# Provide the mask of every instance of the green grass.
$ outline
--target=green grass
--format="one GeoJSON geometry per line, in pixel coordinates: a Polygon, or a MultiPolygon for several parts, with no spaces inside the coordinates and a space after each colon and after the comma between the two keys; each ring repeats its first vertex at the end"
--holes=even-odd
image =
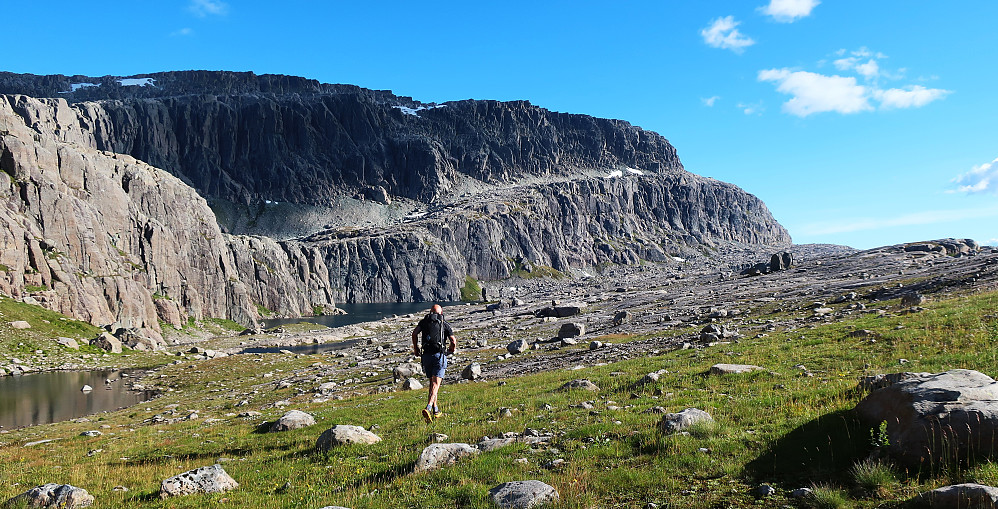
{"type": "Polygon", "coordinates": [[[476,302],[481,300],[482,290],[478,281],[468,274],[465,278],[465,283],[461,290],[461,300],[467,302],[476,302]]]}
{"type": "Polygon", "coordinates": [[[104,507],[204,507],[226,499],[231,506],[313,508],[336,504],[356,509],[399,507],[492,507],[486,492],[503,481],[537,479],[557,487],[562,499],[558,508],[643,507],[651,501],[663,507],[777,507],[799,503],[812,507],[874,507],[895,505],[924,490],[959,482],[998,483],[998,467],[986,461],[920,478],[862,461],[871,453],[876,430],[864,429],[849,412],[864,395],[856,386],[863,374],[967,368],[998,375],[995,348],[997,292],[929,303],[923,313],[899,316],[862,315],[846,322],[823,324],[702,350],[681,350],[576,370],[555,370],[506,380],[443,385],[440,399],[446,418],[427,426],[419,418],[426,391],[373,394],[379,386],[392,384],[390,369],[350,387],[342,401],[313,402],[313,391],[320,383],[358,377],[372,366],[347,367],[352,360],[325,355],[244,355],[168,366],[153,379],[173,390],[153,402],[102,416],[111,428],[101,437],[78,437],[96,424],[67,422],[13,431],[0,437],[0,501],[44,482],[70,483],[88,489],[104,507]],[[555,433],[551,447],[510,446],[432,473],[411,475],[411,467],[433,431],[448,434],[451,442],[469,442],[528,427],[555,433]],[[222,458],[224,467],[242,486],[233,492],[160,501],[156,496],[161,479],[215,462],[222,458]],[[372,446],[349,446],[315,454],[311,449],[318,434],[337,423],[374,427],[384,441],[372,446]],[[643,412],[656,405],[674,413],[693,406],[709,412],[717,423],[692,429],[688,434],[661,435],[655,427],[661,416],[643,412]],[[307,410],[319,420],[314,427],[277,434],[256,433],[262,421],[272,421],[289,409],[307,410]],[[758,364],[767,370],[742,375],[706,376],[708,367],[719,362],[758,364]],[[181,416],[195,409],[201,418],[167,425],[145,422],[175,403],[181,416]],[[597,393],[557,390],[564,382],[587,377],[602,389],[597,393]],[[791,500],[789,491],[810,485],[816,493],[804,502],[791,500]],[[762,482],[778,489],[774,496],[758,501],[753,490],[762,482]],[[667,369],[655,384],[637,385],[644,373],[667,369]],[[856,328],[876,331],[876,341],[847,336],[856,328]],[[316,364],[340,367],[330,375],[310,375],[316,364]],[[63,439],[25,449],[21,443],[44,438],[63,439]],[[238,419],[235,412],[261,410],[262,418],[238,419]],[[275,381],[298,376],[293,386],[277,390],[275,381]],[[596,402],[593,411],[571,406],[589,400],[596,402]],[[512,417],[497,419],[501,407],[512,408],[512,417]],[[562,467],[546,468],[547,461],[564,458],[562,467]],[[796,365],[803,363],[814,376],[802,376],[796,365]],[[293,403],[284,409],[272,407],[280,399],[293,403]],[[129,492],[113,492],[115,485],[128,486],[129,492]]]}

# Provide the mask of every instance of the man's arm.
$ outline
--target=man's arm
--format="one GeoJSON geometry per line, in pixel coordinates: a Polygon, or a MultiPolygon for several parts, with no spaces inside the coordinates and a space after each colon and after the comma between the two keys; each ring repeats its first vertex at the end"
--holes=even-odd
{"type": "Polygon", "coordinates": [[[457,348],[457,344],[456,337],[452,335],[450,337],[449,335],[450,346],[449,351],[450,355],[455,353],[457,348]]]}
{"type": "Polygon", "coordinates": [[[414,355],[418,356],[421,354],[419,346],[418,337],[420,330],[419,324],[417,325],[412,332],[411,336],[412,340],[413,351],[414,355]]]}

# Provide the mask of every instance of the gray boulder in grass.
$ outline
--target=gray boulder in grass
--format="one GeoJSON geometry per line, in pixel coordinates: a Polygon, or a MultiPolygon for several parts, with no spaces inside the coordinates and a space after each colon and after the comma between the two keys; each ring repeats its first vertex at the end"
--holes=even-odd
{"type": "Polygon", "coordinates": [[[292,410],[284,414],[284,415],[271,425],[269,432],[278,432],[298,429],[314,425],[316,422],[313,416],[305,412],[297,410],[292,410]]]}
{"type": "Polygon", "coordinates": [[[866,396],[856,407],[857,414],[864,423],[873,428],[886,424],[888,442],[887,451],[893,457],[911,467],[942,461],[976,458],[998,459],[998,382],[985,374],[971,370],[957,369],[941,373],[908,373],[881,377],[878,385],[884,385],[866,396]]]}
{"type": "Polygon", "coordinates": [[[961,484],[947,486],[919,494],[908,502],[906,507],[913,509],[990,508],[998,508],[998,488],[974,483],[961,484]]]}
{"type": "Polygon", "coordinates": [[[553,487],[543,482],[536,480],[506,482],[489,490],[492,501],[498,506],[504,509],[528,509],[541,506],[558,501],[560,497],[558,491],[553,487]]]}
{"type": "Polygon", "coordinates": [[[238,483],[224,471],[220,464],[203,467],[180,474],[162,481],[160,492],[160,498],[166,498],[174,496],[181,496],[199,493],[219,493],[228,491],[239,487],[238,483]]]}
{"type": "Polygon", "coordinates": [[[95,498],[85,490],[68,484],[48,483],[31,489],[6,501],[1,507],[8,508],[26,507],[39,508],[51,508],[70,509],[88,507],[92,506],[95,498]]]}
{"type": "Polygon", "coordinates": [[[713,418],[705,411],[695,408],[687,408],[681,412],[665,414],[659,422],[659,429],[664,433],[673,433],[682,431],[696,424],[703,422],[714,422],[713,418]]]}
{"type": "Polygon", "coordinates": [[[328,450],[334,446],[353,444],[374,444],[382,440],[379,436],[359,426],[347,425],[336,425],[322,433],[317,440],[315,447],[318,450],[323,451],[328,450]]]}
{"type": "Polygon", "coordinates": [[[446,466],[453,465],[463,458],[479,454],[481,451],[477,448],[465,443],[438,443],[430,445],[423,450],[418,459],[414,467],[414,473],[436,470],[446,466]]]}

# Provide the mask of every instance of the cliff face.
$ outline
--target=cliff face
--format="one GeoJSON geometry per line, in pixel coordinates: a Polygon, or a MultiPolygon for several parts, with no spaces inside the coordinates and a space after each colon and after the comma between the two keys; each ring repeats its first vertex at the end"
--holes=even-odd
{"type": "MultiPolygon", "coordinates": [[[[610,263],[670,260],[669,256],[691,256],[723,242],[780,247],[791,241],[760,200],[734,186],[687,173],[666,138],[619,121],[550,112],[524,102],[464,101],[431,106],[387,93],[290,77],[185,71],[123,79],[0,74],[0,91],[60,96],[42,100],[21,96],[0,96],[0,234],[2,241],[0,291],[17,297],[30,293],[45,305],[100,325],[116,323],[158,330],[157,318],[177,325],[192,317],[227,317],[250,325],[263,307],[281,316],[298,316],[331,307],[334,302],[456,300],[467,275],[484,280],[502,279],[523,266],[541,265],[564,271],[610,263]],[[249,209],[278,201],[292,208],[324,210],[332,221],[305,229],[309,234],[288,240],[224,233],[205,198],[249,209]]],[[[279,226],[284,215],[267,218],[279,226]]]]}
{"type": "Polygon", "coordinates": [[[154,338],[159,332],[158,318],[179,326],[189,318],[222,317],[251,325],[257,317],[257,304],[292,314],[310,313],[314,306],[332,306],[327,294],[303,291],[312,285],[310,267],[299,265],[300,260],[270,239],[235,237],[223,234],[205,200],[177,178],[127,155],[100,152],[86,146],[92,143],[91,133],[78,125],[76,113],[65,101],[42,101],[22,96],[0,96],[0,251],[0,292],[17,297],[30,296],[49,308],[95,324],[138,328],[154,338]],[[269,263],[270,270],[257,269],[269,263]]]}

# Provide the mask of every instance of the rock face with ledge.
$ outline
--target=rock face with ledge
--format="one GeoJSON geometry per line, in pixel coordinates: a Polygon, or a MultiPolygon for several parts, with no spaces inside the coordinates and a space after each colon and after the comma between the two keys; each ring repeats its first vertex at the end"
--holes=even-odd
{"type": "Polygon", "coordinates": [[[481,280],[503,279],[526,267],[567,272],[607,263],[624,264],[697,256],[721,244],[782,247],[791,241],[760,200],[732,185],[687,173],[666,138],[621,121],[550,112],[526,102],[460,101],[437,105],[346,85],[327,85],[297,77],[194,71],[135,76],[149,86],[127,86],[119,77],[37,76],[0,73],[0,93],[33,95],[0,96],[0,242],[4,244],[0,291],[20,297],[30,288],[48,288],[31,294],[44,306],[96,324],[138,329],[146,336],[158,335],[158,319],[177,326],[192,318],[223,317],[250,326],[264,307],[278,316],[299,316],[332,309],[336,301],[363,302],[457,300],[468,276],[481,280]]]}

